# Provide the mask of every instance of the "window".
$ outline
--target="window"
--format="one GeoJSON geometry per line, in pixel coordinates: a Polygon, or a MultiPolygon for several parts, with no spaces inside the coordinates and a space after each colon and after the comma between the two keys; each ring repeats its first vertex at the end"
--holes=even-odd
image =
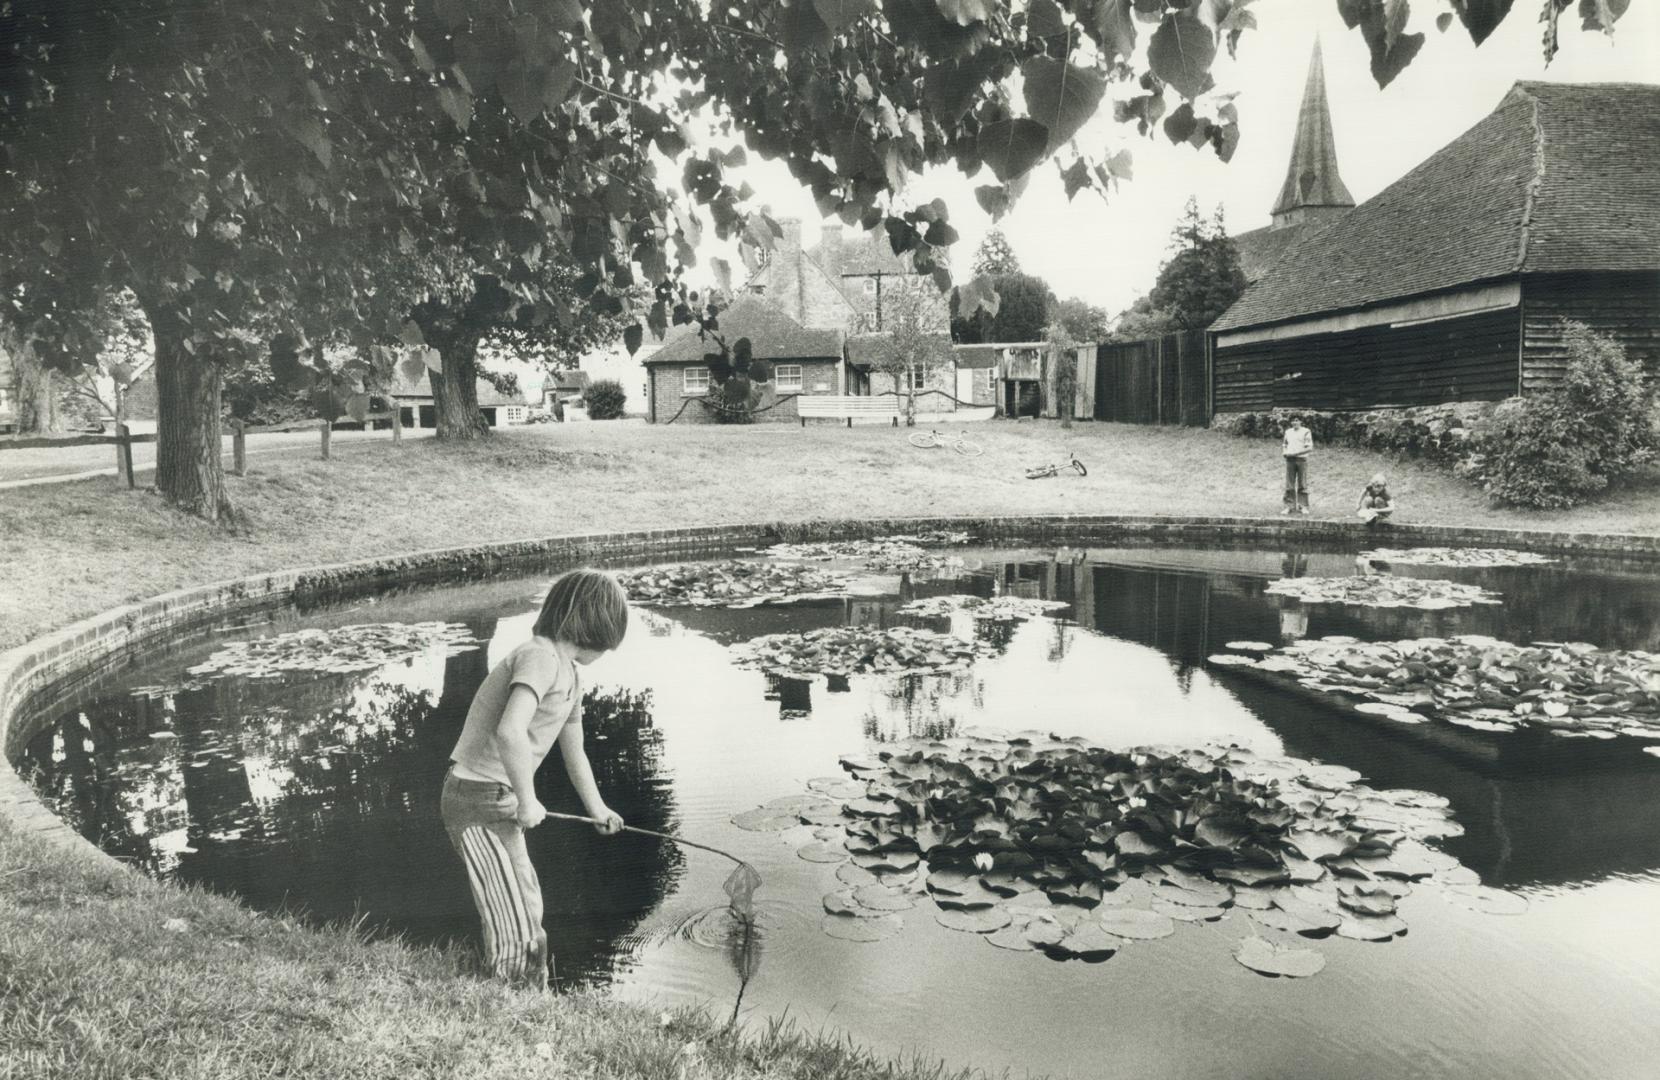
{"type": "Polygon", "coordinates": [[[873,277],[866,277],[863,282],[864,292],[868,295],[874,295],[877,291],[877,280],[873,277]]]}
{"type": "Polygon", "coordinates": [[[859,314],[857,322],[857,328],[859,332],[875,332],[877,329],[877,317],[875,312],[864,312],[859,314]]]}
{"type": "Polygon", "coordinates": [[[685,395],[702,394],[708,391],[709,384],[709,369],[705,367],[687,367],[684,371],[683,391],[685,395]]]}
{"type": "Polygon", "coordinates": [[[774,366],[775,384],[777,392],[781,393],[790,392],[798,393],[802,390],[803,384],[802,366],[798,364],[779,364],[774,366]]]}
{"type": "Polygon", "coordinates": [[[928,373],[925,368],[917,367],[906,370],[904,381],[904,389],[910,392],[918,392],[927,389],[928,373]]]}

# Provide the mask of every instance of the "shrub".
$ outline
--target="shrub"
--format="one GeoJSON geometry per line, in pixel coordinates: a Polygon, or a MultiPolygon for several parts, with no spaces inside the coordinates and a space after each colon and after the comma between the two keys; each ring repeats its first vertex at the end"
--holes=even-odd
{"type": "Polygon", "coordinates": [[[1496,407],[1490,402],[1465,402],[1428,406],[1348,412],[1282,408],[1264,412],[1218,414],[1211,427],[1237,436],[1279,439],[1291,415],[1302,416],[1318,446],[1345,446],[1412,457],[1451,467],[1471,455],[1496,407]]]}
{"type": "Polygon", "coordinates": [[[626,398],[626,392],[619,381],[608,379],[593,381],[587,388],[584,397],[589,418],[593,420],[617,419],[623,417],[626,398]]]}
{"type": "Polygon", "coordinates": [[[1619,342],[1580,323],[1565,320],[1562,324],[1569,357],[1567,372],[1558,387],[1524,400],[1498,417],[1487,442],[1488,455],[1464,473],[1482,482],[1496,503],[1560,510],[1583,502],[1652,460],[1660,441],[1655,428],[1654,389],[1646,380],[1640,362],[1629,358],[1619,342]]]}

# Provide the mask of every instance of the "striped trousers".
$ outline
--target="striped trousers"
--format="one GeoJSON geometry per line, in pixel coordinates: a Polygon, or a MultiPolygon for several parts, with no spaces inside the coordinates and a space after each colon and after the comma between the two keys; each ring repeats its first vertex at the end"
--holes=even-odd
{"type": "Polygon", "coordinates": [[[518,798],[509,785],[459,778],[451,771],[445,776],[440,803],[441,816],[450,841],[464,863],[483,930],[485,968],[497,978],[546,989],[550,966],[540,883],[526,851],[524,833],[515,820],[518,798]]]}

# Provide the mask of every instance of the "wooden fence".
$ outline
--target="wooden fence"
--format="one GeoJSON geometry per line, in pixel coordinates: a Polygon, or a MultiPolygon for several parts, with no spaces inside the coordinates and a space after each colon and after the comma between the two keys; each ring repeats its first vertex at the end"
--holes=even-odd
{"type": "Polygon", "coordinates": [[[1209,335],[1201,329],[1137,342],[1100,344],[1095,350],[1093,418],[1124,423],[1206,426],[1211,417],[1209,335]]]}
{"type": "MultiPolygon", "coordinates": [[[[132,458],[132,445],[157,442],[157,435],[153,433],[133,434],[126,424],[118,424],[115,435],[93,435],[62,437],[44,436],[0,440],[0,451],[99,445],[115,446],[117,477],[124,479],[129,489],[136,486],[132,458]]],[[[283,424],[251,426],[233,418],[225,422],[232,435],[233,475],[246,476],[246,439],[249,434],[279,433],[315,429],[319,432],[321,460],[330,460],[332,422],[320,419],[312,419],[283,424]]],[[[377,421],[390,421],[393,443],[401,443],[403,427],[400,409],[394,408],[388,412],[368,413],[361,421],[366,426],[377,421]]]]}

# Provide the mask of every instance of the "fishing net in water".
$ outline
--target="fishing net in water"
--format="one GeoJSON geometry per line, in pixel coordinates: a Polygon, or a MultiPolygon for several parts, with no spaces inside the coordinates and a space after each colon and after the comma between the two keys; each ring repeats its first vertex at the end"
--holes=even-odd
{"type": "Polygon", "coordinates": [[[761,879],[757,871],[748,863],[740,862],[724,883],[723,888],[729,899],[729,904],[735,915],[747,922],[752,921],[754,917],[753,899],[755,891],[761,884],[761,879]]]}

